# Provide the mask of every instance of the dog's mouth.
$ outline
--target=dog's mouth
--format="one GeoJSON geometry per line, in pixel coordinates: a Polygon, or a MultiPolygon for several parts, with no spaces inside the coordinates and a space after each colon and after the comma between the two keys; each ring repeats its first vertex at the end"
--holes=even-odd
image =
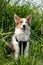
{"type": "Polygon", "coordinates": [[[24,28],[25,27],[21,28],[24,32],[26,29],[26,27],[24,28]]]}
{"type": "Polygon", "coordinates": [[[21,29],[24,31],[26,30],[26,25],[23,25],[21,29]]]}

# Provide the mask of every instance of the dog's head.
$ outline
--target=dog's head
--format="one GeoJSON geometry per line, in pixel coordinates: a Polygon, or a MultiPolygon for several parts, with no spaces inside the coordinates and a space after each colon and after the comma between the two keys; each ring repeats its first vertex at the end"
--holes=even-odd
{"type": "Polygon", "coordinates": [[[16,26],[16,28],[18,28],[25,31],[28,27],[30,27],[32,16],[31,14],[29,15],[25,18],[21,18],[19,17],[15,14],[14,13],[14,18],[16,26]]]}

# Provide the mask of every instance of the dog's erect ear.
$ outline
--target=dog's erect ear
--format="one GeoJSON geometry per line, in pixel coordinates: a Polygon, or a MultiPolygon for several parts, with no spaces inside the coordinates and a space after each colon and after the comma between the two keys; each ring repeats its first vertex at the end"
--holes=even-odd
{"type": "Polygon", "coordinates": [[[19,22],[21,18],[19,17],[15,14],[14,13],[14,17],[15,23],[19,23],[19,22]]]}
{"type": "Polygon", "coordinates": [[[26,17],[26,18],[30,26],[32,18],[32,14],[31,14],[26,17]]]}

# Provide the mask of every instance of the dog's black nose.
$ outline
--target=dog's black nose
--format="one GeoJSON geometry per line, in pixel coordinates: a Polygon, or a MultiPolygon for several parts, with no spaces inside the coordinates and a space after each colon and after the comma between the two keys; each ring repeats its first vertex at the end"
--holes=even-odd
{"type": "Polygon", "coordinates": [[[23,28],[27,27],[25,26],[27,25],[23,25],[23,28]]]}

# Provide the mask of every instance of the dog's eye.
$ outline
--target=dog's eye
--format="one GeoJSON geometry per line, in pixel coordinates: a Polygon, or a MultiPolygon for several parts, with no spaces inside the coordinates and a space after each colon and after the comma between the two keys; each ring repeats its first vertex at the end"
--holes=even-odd
{"type": "Polygon", "coordinates": [[[22,23],[22,22],[23,21],[19,22],[22,23]]]}

